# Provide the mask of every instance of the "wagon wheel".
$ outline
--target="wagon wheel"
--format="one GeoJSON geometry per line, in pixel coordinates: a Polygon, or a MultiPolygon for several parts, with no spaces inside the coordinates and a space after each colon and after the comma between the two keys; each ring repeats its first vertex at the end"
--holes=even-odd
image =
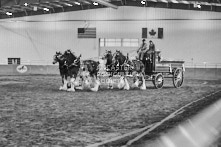
{"type": "Polygon", "coordinates": [[[156,74],[153,78],[153,83],[155,87],[155,88],[159,89],[163,87],[164,82],[164,78],[162,74],[160,73],[156,74]]]}
{"type": "Polygon", "coordinates": [[[173,84],[175,88],[180,88],[182,86],[184,78],[183,70],[180,68],[179,68],[175,69],[175,71],[173,73],[173,84]]]}

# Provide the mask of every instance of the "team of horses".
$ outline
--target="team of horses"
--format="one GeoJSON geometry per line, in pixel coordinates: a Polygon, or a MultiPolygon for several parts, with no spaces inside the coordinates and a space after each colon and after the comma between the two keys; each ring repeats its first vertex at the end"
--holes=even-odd
{"type": "Polygon", "coordinates": [[[67,50],[63,53],[57,51],[53,59],[53,64],[58,63],[59,65],[59,69],[62,80],[62,86],[60,86],[59,90],[65,90],[74,92],[77,89],[88,89],[92,91],[98,91],[101,84],[98,72],[104,72],[108,73],[108,89],[113,89],[113,79],[116,75],[120,76],[119,81],[117,86],[119,89],[123,89],[128,90],[132,87],[137,87],[143,90],[147,89],[146,88],[144,76],[145,67],[143,61],[137,60],[130,60],[128,54],[125,56],[121,51],[117,50],[113,53],[110,50],[105,52],[102,57],[98,61],[90,60],[81,60],[81,55],[77,56],[71,50],[67,50]],[[129,84],[128,79],[128,75],[133,77],[133,81],[132,85],[129,84]],[[105,67],[102,69],[99,67],[105,67]],[[69,82],[68,80],[69,77],[69,82]]]}

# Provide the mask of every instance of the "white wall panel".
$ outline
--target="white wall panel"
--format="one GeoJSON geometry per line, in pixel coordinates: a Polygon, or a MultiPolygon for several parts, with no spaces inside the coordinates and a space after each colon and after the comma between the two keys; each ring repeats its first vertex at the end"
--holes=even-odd
{"type": "MultiPolygon", "coordinates": [[[[221,13],[211,12],[206,12],[181,10],[154,8],[126,7],[120,7],[117,10],[108,8],[60,13],[47,15],[32,16],[19,18],[0,20],[0,48],[1,52],[0,56],[0,60],[4,60],[10,57],[20,57],[24,60],[52,60],[52,57],[56,51],[63,51],[70,48],[78,54],[82,54],[82,58],[84,59],[92,57],[97,57],[99,52],[98,39],[101,38],[138,38],[141,40],[141,33],[143,27],[151,28],[164,27],[164,39],[153,39],[156,47],[162,51],[162,57],[169,59],[183,59],[189,63],[193,57],[194,62],[221,62],[220,56],[221,52],[221,45],[220,41],[221,31],[221,13]],[[97,27],[97,39],[77,39],[77,27],[97,27]]],[[[137,49],[135,48],[120,48],[125,52],[137,49]]],[[[109,48],[114,50],[119,48],[109,48]]]]}

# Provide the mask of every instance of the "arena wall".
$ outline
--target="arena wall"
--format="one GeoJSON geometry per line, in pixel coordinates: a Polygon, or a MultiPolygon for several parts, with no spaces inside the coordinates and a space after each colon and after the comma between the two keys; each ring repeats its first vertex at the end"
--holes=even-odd
{"type": "Polygon", "coordinates": [[[78,54],[82,54],[82,59],[95,58],[102,54],[107,49],[121,49],[125,52],[130,52],[131,57],[132,56],[136,55],[136,52],[131,53],[134,50],[138,47],[127,47],[123,48],[109,47],[99,47],[99,38],[138,38],[141,44],[142,27],[155,28],[161,27],[164,28],[164,35],[163,39],[153,39],[157,49],[161,50],[163,58],[168,59],[181,59],[187,62],[196,62],[219,63],[221,62],[220,58],[221,48],[220,40],[221,28],[221,13],[216,12],[200,11],[181,10],[157,8],[133,7],[124,6],[117,9],[105,8],[61,13],[44,15],[32,16],[17,18],[0,20],[0,41],[1,39],[0,48],[1,52],[0,57],[0,62],[3,64],[7,64],[7,58],[12,57],[20,57],[23,63],[30,61],[40,61],[44,60],[51,63],[55,51],[63,51],[67,49],[71,49],[78,54]],[[84,27],[96,27],[97,31],[96,39],[83,39],[77,38],[77,29],[84,27]]]}
{"type": "MultiPolygon", "coordinates": [[[[0,65],[0,75],[2,76],[9,75],[44,75],[59,75],[59,70],[57,65],[24,65],[27,67],[27,71],[26,72],[22,72],[17,69],[18,66],[16,65],[0,65]]],[[[185,78],[195,79],[199,79],[212,80],[221,79],[221,68],[186,68],[184,75],[185,78]]]]}

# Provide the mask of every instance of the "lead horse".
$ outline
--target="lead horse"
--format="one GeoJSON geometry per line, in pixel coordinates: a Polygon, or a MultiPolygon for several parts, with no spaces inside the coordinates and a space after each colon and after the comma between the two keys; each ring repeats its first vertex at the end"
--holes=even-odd
{"type": "Polygon", "coordinates": [[[58,61],[59,65],[60,74],[62,78],[62,81],[63,85],[58,89],[60,90],[75,91],[75,83],[74,83],[78,74],[80,67],[80,59],[81,55],[78,57],[73,54],[70,50],[66,50],[63,55],[61,52],[56,52],[53,59],[53,64],[57,63],[58,61]],[[71,85],[69,89],[67,86],[68,83],[67,78],[69,77],[70,77],[70,81],[71,85]]]}
{"type": "Polygon", "coordinates": [[[59,67],[60,75],[62,79],[62,84],[64,85],[60,86],[59,90],[67,90],[67,80],[68,74],[67,76],[68,70],[66,62],[64,55],[60,52],[56,52],[56,53],[53,58],[53,62],[52,63],[54,64],[59,63],[59,67]]]}

